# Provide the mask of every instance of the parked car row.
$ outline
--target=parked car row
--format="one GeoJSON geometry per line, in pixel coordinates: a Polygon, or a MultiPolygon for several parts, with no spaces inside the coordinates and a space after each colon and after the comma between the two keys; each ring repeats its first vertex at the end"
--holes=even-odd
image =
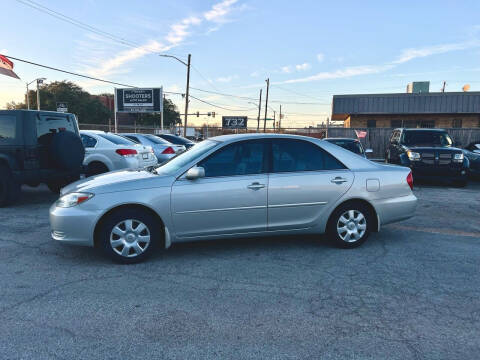
{"type": "Polygon", "coordinates": [[[91,176],[115,170],[126,169],[140,169],[156,166],[170,159],[194,145],[190,140],[173,135],[166,135],[169,139],[178,143],[173,143],[159,136],[143,134],[117,134],[101,131],[79,131],[76,115],[48,111],[2,110],[0,114],[0,207],[14,202],[19,197],[21,184],[35,187],[42,183],[46,184],[51,191],[58,193],[62,187],[80,179],[81,175],[91,176]]]}

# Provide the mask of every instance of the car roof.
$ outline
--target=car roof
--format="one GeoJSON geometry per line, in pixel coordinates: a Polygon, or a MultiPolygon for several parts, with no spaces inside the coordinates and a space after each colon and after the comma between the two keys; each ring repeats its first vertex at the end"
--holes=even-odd
{"type": "Polygon", "coordinates": [[[440,128],[397,128],[394,130],[412,131],[433,131],[440,132],[444,132],[447,130],[440,128]]]}
{"type": "Polygon", "coordinates": [[[222,135],[214,137],[208,138],[209,139],[221,142],[229,142],[234,141],[251,139],[278,138],[284,138],[304,140],[312,141],[313,140],[321,140],[316,138],[306,136],[287,134],[265,133],[247,133],[245,134],[240,134],[222,135]]]}
{"type": "Polygon", "coordinates": [[[359,140],[354,138],[347,138],[338,137],[334,138],[325,138],[322,140],[329,141],[337,141],[335,140],[342,141],[346,141],[359,142],[359,140]]]}

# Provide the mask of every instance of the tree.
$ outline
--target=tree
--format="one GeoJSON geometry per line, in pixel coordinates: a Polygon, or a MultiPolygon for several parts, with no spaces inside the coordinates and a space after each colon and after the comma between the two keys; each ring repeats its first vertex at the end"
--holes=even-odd
{"type": "MultiPolygon", "coordinates": [[[[181,123],[180,115],[175,105],[170,99],[164,98],[164,104],[163,102],[164,112],[164,127],[169,127],[172,125],[176,125],[181,123]]],[[[137,124],[149,126],[155,126],[159,127],[161,122],[161,118],[160,114],[139,114],[137,121],[137,124]]]]}

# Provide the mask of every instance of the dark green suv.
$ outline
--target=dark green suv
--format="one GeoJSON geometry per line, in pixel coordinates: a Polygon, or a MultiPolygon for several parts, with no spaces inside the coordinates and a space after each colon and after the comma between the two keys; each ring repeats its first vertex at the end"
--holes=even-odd
{"type": "Polygon", "coordinates": [[[59,192],[60,188],[78,179],[82,170],[82,165],[84,157],[84,148],[80,138],[77,120],[73,114],[44,111],[16,110],[0,110],[0,206],[5,206],[15,201],[20,193],[20,185],[25,184],[32,186],[37,186],[41,183],[45,183],[54,192],[59,192]]]}

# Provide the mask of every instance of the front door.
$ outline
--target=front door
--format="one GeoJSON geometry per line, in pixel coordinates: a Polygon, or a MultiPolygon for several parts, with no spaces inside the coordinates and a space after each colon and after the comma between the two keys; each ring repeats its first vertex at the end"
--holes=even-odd
{"type": "Polygon", "coordinates": [[[265,231],[267,226],[267,208],[268,176],[265,171],[266,142],[262,140],[246,140],[224,146],[208,157],[197,164],[205,169],[205,177],[194,180],[188,180],[182,177],[173,184],[172,191],[172,206],[173,220],[177,236],[181,238],[191,238],[218,235],[239,234],[265,231]]]}
{"type": "Polygon", "coordinates": [[[308,141],[293,139],[277,139],[272,142],[272,169],[269,179],[268,202],[268,230],[276,230],[299,229],[312,227],[318,223],[318,219],[325,215],[325,210],[328,205],[338,200],[352,185],[354,177],[353,173],[331,155],[316,145],[308,141]]]}

